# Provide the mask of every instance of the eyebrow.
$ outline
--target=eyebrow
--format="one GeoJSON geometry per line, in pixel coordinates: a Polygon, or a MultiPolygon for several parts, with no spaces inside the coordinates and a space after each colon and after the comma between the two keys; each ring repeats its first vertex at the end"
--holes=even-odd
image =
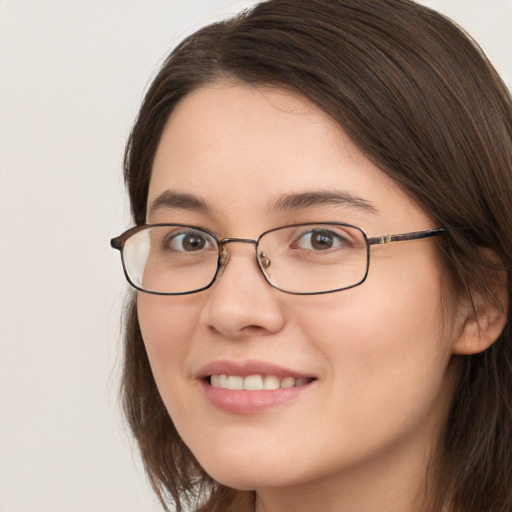
{"type": "MultiPolygon", "coordinates": [[[[338,191],[334,192],[330,191],[312,191],[294,194],[285,194],[278,197],[270,206],[270,210],[275,212],[294,211],[320,206],[330,205],[339,206],[351,206],[374,214],[378,214],[378,210],[368,201],[348,193],[338,191]]],[[[210,207],[202,198],[190,194],[174,192],[169,190],[166,190],[158,196],[152,203],[149,209],[151,213],[161,209],[179,209],[193,211],[208,214],[212,211],[210,207]]]]}
{"type": "Polygon", "coordinates": [[[334,191],[314,191],[302,193],[281,195],[272,206],[273,211],[294,211],[319,206],[331,205],[336,206],[349,206],[369,212],[373,214],[378,214],[378,210],[371,203],[366,200],[346,192],[334,191]]]}
{"type": "Polygon", "coordinates": [[[180,193],[167,190],[158,196],[152,203],[149,209],[149,212],[154,212],[158,210],[166,208],[169,209],[180,209],[200,212],[201,213],[210,213],[210,207],[206,204],[204,200],[191,194],[180,193]]]}

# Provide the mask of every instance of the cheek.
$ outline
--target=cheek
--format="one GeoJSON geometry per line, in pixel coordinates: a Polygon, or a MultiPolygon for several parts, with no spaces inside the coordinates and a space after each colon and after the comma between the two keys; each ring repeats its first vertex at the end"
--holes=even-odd
{"type": "Polygon", "coordinates": [[[140,293],[137,300],[137,310],[141,331],[153,374],[160,392],[165,393],[170,380],[178,381],[183,369],[183,362],[186,358],[198,319],[199,308],[193,304],[193,300],[184,297],[160,296],[140,293]]]}
{"type": "Polygon", "coordinates": [[[397,421],[408,422],[407,417],[428,414],[443,395],[451,352],[450,326],[443,320],[450,316],[441,309],[441,278],[439,268],[404,264],[400,272],[388,273],[377,269],[362,286],[343,292],[337,296],[323,298],[304,307],[296,317],[301,319],[300,330],[308,332],[309,339],[315,339],[317,348],[328,363],[329,372],[328,377],[332,383],[332,404],[343,402],[341,409],[353,411],[353,418],[358,418],[359,425],[374,425],[374,416],[378,411],[380,428],[383,424],[394,425],[397,421]],[[418,276],[418,267],[424,271],[418,276]]]}
{"type": "Polygon", "coordinates": [[[423,338],[442,340],[444,331],[449,332],[443,319],[451,317],[442,304],[442,272],[431,258],[420,254],[415,258],[374,258],[367,280],[360,286],[335,294],[316,297],[314,301],[304,302],[304,307],[297,318],[307,315],[309,324],[323,330],[331,340],[337,339],[358,345],[363,351],[367,347],[380,352],[381,347],[424,348],[423,338]]]}

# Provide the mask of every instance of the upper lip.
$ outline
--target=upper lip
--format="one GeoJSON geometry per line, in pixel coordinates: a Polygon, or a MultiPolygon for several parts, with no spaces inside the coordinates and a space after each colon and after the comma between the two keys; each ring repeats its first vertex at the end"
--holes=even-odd
{"type": "Polygon", "coordinates": [[[281,378],[289,377],[300,378],[314,378],[312,375],[304,373],[268,362],[256,360],[233,361],[229,360],[217,360],[206,364],[200,368],[196,375],[197,379],[204,379],[212,375],[234,375],[244,377],[252,375],[263,375],[261,376],[272,375],[281,378]]]}

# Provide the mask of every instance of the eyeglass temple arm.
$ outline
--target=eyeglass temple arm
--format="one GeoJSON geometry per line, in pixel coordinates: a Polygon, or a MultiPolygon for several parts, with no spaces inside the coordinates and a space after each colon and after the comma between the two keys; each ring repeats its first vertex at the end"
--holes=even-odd
{"type": "Polygon", "coordinates": [[[386,235],[378,237],[368,238],[366,242],[370,245],[379,245],[396,242],[421,239],[426,238],[439,236],[444,234],[444,229],[440,228],[435,228],[435,229],[413,232],[401,234],[391,235],[386,235]]]}

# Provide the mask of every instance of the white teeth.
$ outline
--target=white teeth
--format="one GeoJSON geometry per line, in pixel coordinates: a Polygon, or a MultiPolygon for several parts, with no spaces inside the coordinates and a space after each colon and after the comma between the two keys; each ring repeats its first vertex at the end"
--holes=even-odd
{"type": "Polygon", "coordinates": [[[280,379],[276,376],[272,375],[268,375],[264,377],[260,375],[251,375],[244,378],[240,376],[223,374],[221,375],[212,375],[210,378],[210,384],[214,387],[232,390],[250,390],[254,391],[282,389],[305,385],[312,379],[302,378],[287,377],[280,379]]]}
{"type": "Polygon", "coordinates": [[[259,390],[263,389],[263,378],[259,375],[253,375],[245,378],[244,381],[243,385],[243,389],[248,390],[259,390]]]}
{"type": "Polygon", "coordinates": [[[279,378],[275,376],[270,375],[265,377],[263,387],[264,390],[272,390],[279,389],[280,385],[280,383],[279,378]]]}
{"type": "Polygon", "coordinates": [[[227,379],[227,389],[234,390],[242,390],[243,388],[244,379],[242,377],[238,376],[228,376],[227,379]]]}
{"type": "Polygon", "coordinates": [[[281,381],[280,386],[282,388],[290,388],[294,387],[295,383],[295,379],[292,377],[286,377],[281,381]]]}

